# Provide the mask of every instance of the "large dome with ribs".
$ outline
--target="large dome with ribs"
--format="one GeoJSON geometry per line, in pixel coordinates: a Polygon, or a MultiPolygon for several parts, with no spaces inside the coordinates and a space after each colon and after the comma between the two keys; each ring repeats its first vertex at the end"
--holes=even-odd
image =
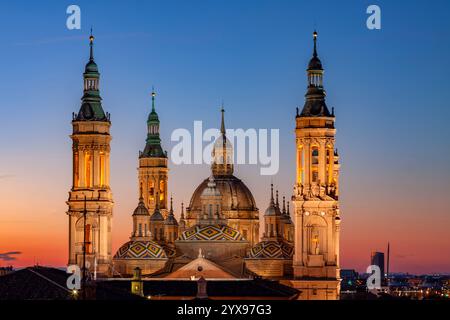
{"type": "MultiPolygon", "coordinates": [[[[215,176],[214,179],[216,186],[219,190],[222,196],[222,211],[226,218],[243,218],[245,217],[252,218],[256,217],[247,215],[254,215],[254,211],[258,210],[253,195],[243,181],[232,175],[227,175],[225,176],[215,176]],[[235,211],[235,214],[229,211],[235,211]]],[[[209,179],[205,179],[196,189],[192,196],[189,207],[187,210],[188,214],[188,218],[192,219],[196,218],[196,214],[201,211],[201,194],[205,188],[206,190],[209,179]]]]}

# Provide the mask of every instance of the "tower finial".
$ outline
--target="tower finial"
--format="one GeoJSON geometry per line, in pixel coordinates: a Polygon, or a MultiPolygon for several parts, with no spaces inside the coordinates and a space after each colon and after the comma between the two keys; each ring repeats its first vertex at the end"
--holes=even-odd
{"type": "Polygon", "coordinates": [[[184,202],[182,202],[181,205],[181,214],[180,218],[184,220],[184,202]]]}
{"type": "Polygon", "coordinates": [[[220,130],[223,136],[224,135],[225,135],[226,130],[225,132],[224,114],[225,110],[224,109],[223,103],[222,101],[221,112],[221,130],[220,130]]]}
{"type": "Polygon", "coordinates": [[[273,187],[273,183],[271,183],[271,200],[270,202],[273,206],[274,202],[273,187]]]}
{"type": "Polygon", "coordinates": [[[143,201],[143,191],[142,182],[140,185],[140,193],[139,200],[142,201],[143,201]]]}
{"type": "Polygon", "coordinates": [[[317,34],[316,29],[313,33],[314,48],[313,55],[315,57],[317,57],[317,45],[316,45],[318,33],[317,34]]]}
{"type": "Polygon", "coordinates": [[[276,207],[280,208],[279,207],[279,194],[277,189],[276,191],[276,207]]]}
{"type": "Polygon", "coordinates": [[[170,213],[173,214],[173,198],[171,194],[170,201],[170,213]]]}
{"type": "Polygon", "coordinates": [[[283,214],[286,214],[287,210],[286,212],[286,205],[285,196],[283,196],[283,212],[282,210],[283,214]]]}
{"type": "Polygon", "coordinates": [[[156,94],[154,88],[154,86],[152,86],[152,90],[151,94],[152,98],[152,112],[155,112],[155,98],[156,94]]]}
{"type": "Polygon", "coordinates": [[[89,39],[90,43],[90,61],[93,61],[94,60],[93,51],[93,45],[94,39],[92,26],[90,30],[90,35],[89,39]]]}

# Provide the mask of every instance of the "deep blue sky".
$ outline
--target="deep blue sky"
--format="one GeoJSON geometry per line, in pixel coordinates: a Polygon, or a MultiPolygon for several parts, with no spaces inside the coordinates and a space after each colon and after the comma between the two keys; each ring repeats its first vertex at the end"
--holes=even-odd
{"type": "MultiPolygon", "coordinates": [[[[64,201],[70,186],[71,154],[70,127],[71,113],[78,110],[82,89],[82,72],[88,57],[88,34],[92,24],[95,36],[95,57],[101,72],[101,91],[105,110],[112,114],[112,186],[116,202],[116,222],[131,224],[130,214],[136,203],[136,171],[138,150],[143,149],[146,131],[145,120],[150,107],[150,89],[155,84],[164,147],[170,151],[170,134],[174,128],[192,128],[193,120],[204,120],[206,127],[219,126],[219,105],[224,99],[227,126],[235,128],[281,128],[281,171],[273,180],[283,194],[290,196],[294,179],[294,107],[303,105],[306,83],[305,69],[312,52],[312,30],[319,31],[318,50],[324,66],[328,105],[335,107],[338,132],[337,141],[342,163],[342,197],[344,250],[367,236],[374,238],[353,251],[357,258],[343,252],[344,262],[362,265],[368,260],[370,249],[384,249],[385,242],[398,236],[397,246],[403,255],[415,257],[399,267],[417,269],[431,248],[437,257],[441,251],[450,251],[449,227],[450,153],[449,139],[450,1],[227,1],[27,1],[1,2],[0,7],[1,49],[0,112],[0,177],[0,188],[5,206],[15,214],[36,210],[57,212],[52,216],[65,226],[64,201]],[[366,29],[366,7],[377,3],[382,9],[382,29],[374,31],[366,29]],[[66,7],[74,3],[81,7],[82,30],[66,30],[66,7]],[[17,198],[26,193],[35,195],[36,200],[31,209],[25,205],[17,206],[17,198]],[[412,232],[423,235],[410,253],[406,235],[412,232]],[[440,238],[443,242],[425,242],[440,238]]],[[[172,166],[169,185],[177,206],[183,200],[187,202],[194,188],[209,171],[205,166],[191,170],[172,166]]],[[[261,211],[267,206],[270,177],[259,177],[257,167],[237,171],[253,191],[261,211]]],[[[450,268],[450,261],[445,261],[435,269],[450,268]]]]}

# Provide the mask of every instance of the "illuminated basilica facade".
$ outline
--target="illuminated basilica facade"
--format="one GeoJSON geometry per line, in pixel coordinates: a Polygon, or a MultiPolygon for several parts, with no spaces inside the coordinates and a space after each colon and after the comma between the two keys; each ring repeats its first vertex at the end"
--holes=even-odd
{"type": "Polygon", "coordinates": [[[339,171],[338,156],[335,150],[335,115],[326,105],[323,84],[323,68],[316,49],[317,33],[314,33],[314,51],[307,70],[308,85],[304,107],[296,115],[296,180],[292,197],[279,197],[278,192],[273,190],[273,185],[267,188],[267,207],[261,214],[251,192],[244,182],[234,175],[233,147],[226,135],[224,109],[221,110],[220,134],[214,144],[210,174],[195,188],[190,201],[186,207],[182,204],[179,214],[175,214],[172,198],[168,199],[169,173],[167,152],[163,149],[160,137],[160,123],[155,104],[156,92],[152,92],[151,111],[148,116],[146,143],[138,158],[138,185],[139,195],[136,208],[131,216],[133,221],[130,239],[113,254],[111,241],[113,200],[109,183],[110,135],[109,131],[111,124],[109,115],[103,111],[99,89],[100,76],[93,54],[93,37],[90,38],[90,58],[84,72],[84,94],[79,112],[73,115],[71,139],[73,143],[73,182],[68,201],[69,233],[69,264],[83,265],[84,260],[89,271],[100,277],[130,277],[138,267],[145,278],[190,279],[201,276],[207,279],[244,279],[260,277],[276,280],[300,290],[299,299],[339,299],[339,231],[340,217],[338,204],[339,184],[339,171]]]}

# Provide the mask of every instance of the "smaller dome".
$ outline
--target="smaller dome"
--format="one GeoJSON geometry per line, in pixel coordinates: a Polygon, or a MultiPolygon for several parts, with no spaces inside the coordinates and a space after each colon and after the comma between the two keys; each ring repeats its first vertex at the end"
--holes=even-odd
{"type": "Polygon", "coordinates": [[[201,241],[243,241],[245,240],[240,232],[226,225],[196,225],[187,230],[183,232],[179,238],[179,240],[190,241],[190,240],[201,241]]]}
{"type": "Polygon", "coordinates": [[[158,115],[155,110],[152,110],[149,115],[147,121],[149,123],[159,123],[159,119],[158,115]]]}
{"type": "Polygon", "coordinates": [[[247,258],[256,259],[292,259],[294,252],[294,247],[291,245],[283,241],[263,241],[258,243],[250,249],[249,254],[248,252],[247,258]]]}
{"type": "Polygon", "coordinates": [[[309,62],[308,67],[308,71],[311,70],[323,70],[322,64],[320,60],[317,56],[313,56],[309,62]]]}
{"type": "Polygon", "coordinates": [[[143,200],[142,196],[139,200],[138,206],[136,208],[133,213],[133,216],[138,215],[149,215],[149,212],[145,205],[143,201],[143,200]]]}
{"type": "Polygon", "coordinates": [[[266,208],[265,215],[268,216],[282,215],[280,209],[275,205],[271,203],[267,209],[266,208]]]}
{"type": "Polygon", "coordinates": [[[114,259],[163,259],[168,258],[163,248],[155,242],[151,241],[145,241],[137,240],[135,241],[130,241],[121,246],[114,256],[114,259]]]}
{"type": "Polygon", "coordinates": [[[173,213],[168,215],[164,222],[165,225],[173,225],[178,226],[178,223],[173,213]]]}
{"type": "Polygon", "coordinates": [[[278,204],[278,190],[277,193],[277,201],[275,204],[273,193],[273,184],[271,184],[271,196],[269,206],[266,210],[264,215],[266,216],[270,216],[281,215],[281,211],[278,204]]]}
{"type": "Polygon", "coordinates": [[[150,220],[153,221],[164,221],[164,218],[159,209],[160,208],[155,208],[155,210],[153,214],[151,216],[150,220]]]}
{"type": "Polygon", "coordinates": [[[92,60],[91,60],[86,64],[85,69],[85,73],[98,73],[98,67],[96,63],[92,60]]]}
{"type": "Polygon", "coordinates": [[[273,205],[271,205],[266,209],[265,214],[267,216],[273,216],[277,215],[277,208],[273,205]]]}

